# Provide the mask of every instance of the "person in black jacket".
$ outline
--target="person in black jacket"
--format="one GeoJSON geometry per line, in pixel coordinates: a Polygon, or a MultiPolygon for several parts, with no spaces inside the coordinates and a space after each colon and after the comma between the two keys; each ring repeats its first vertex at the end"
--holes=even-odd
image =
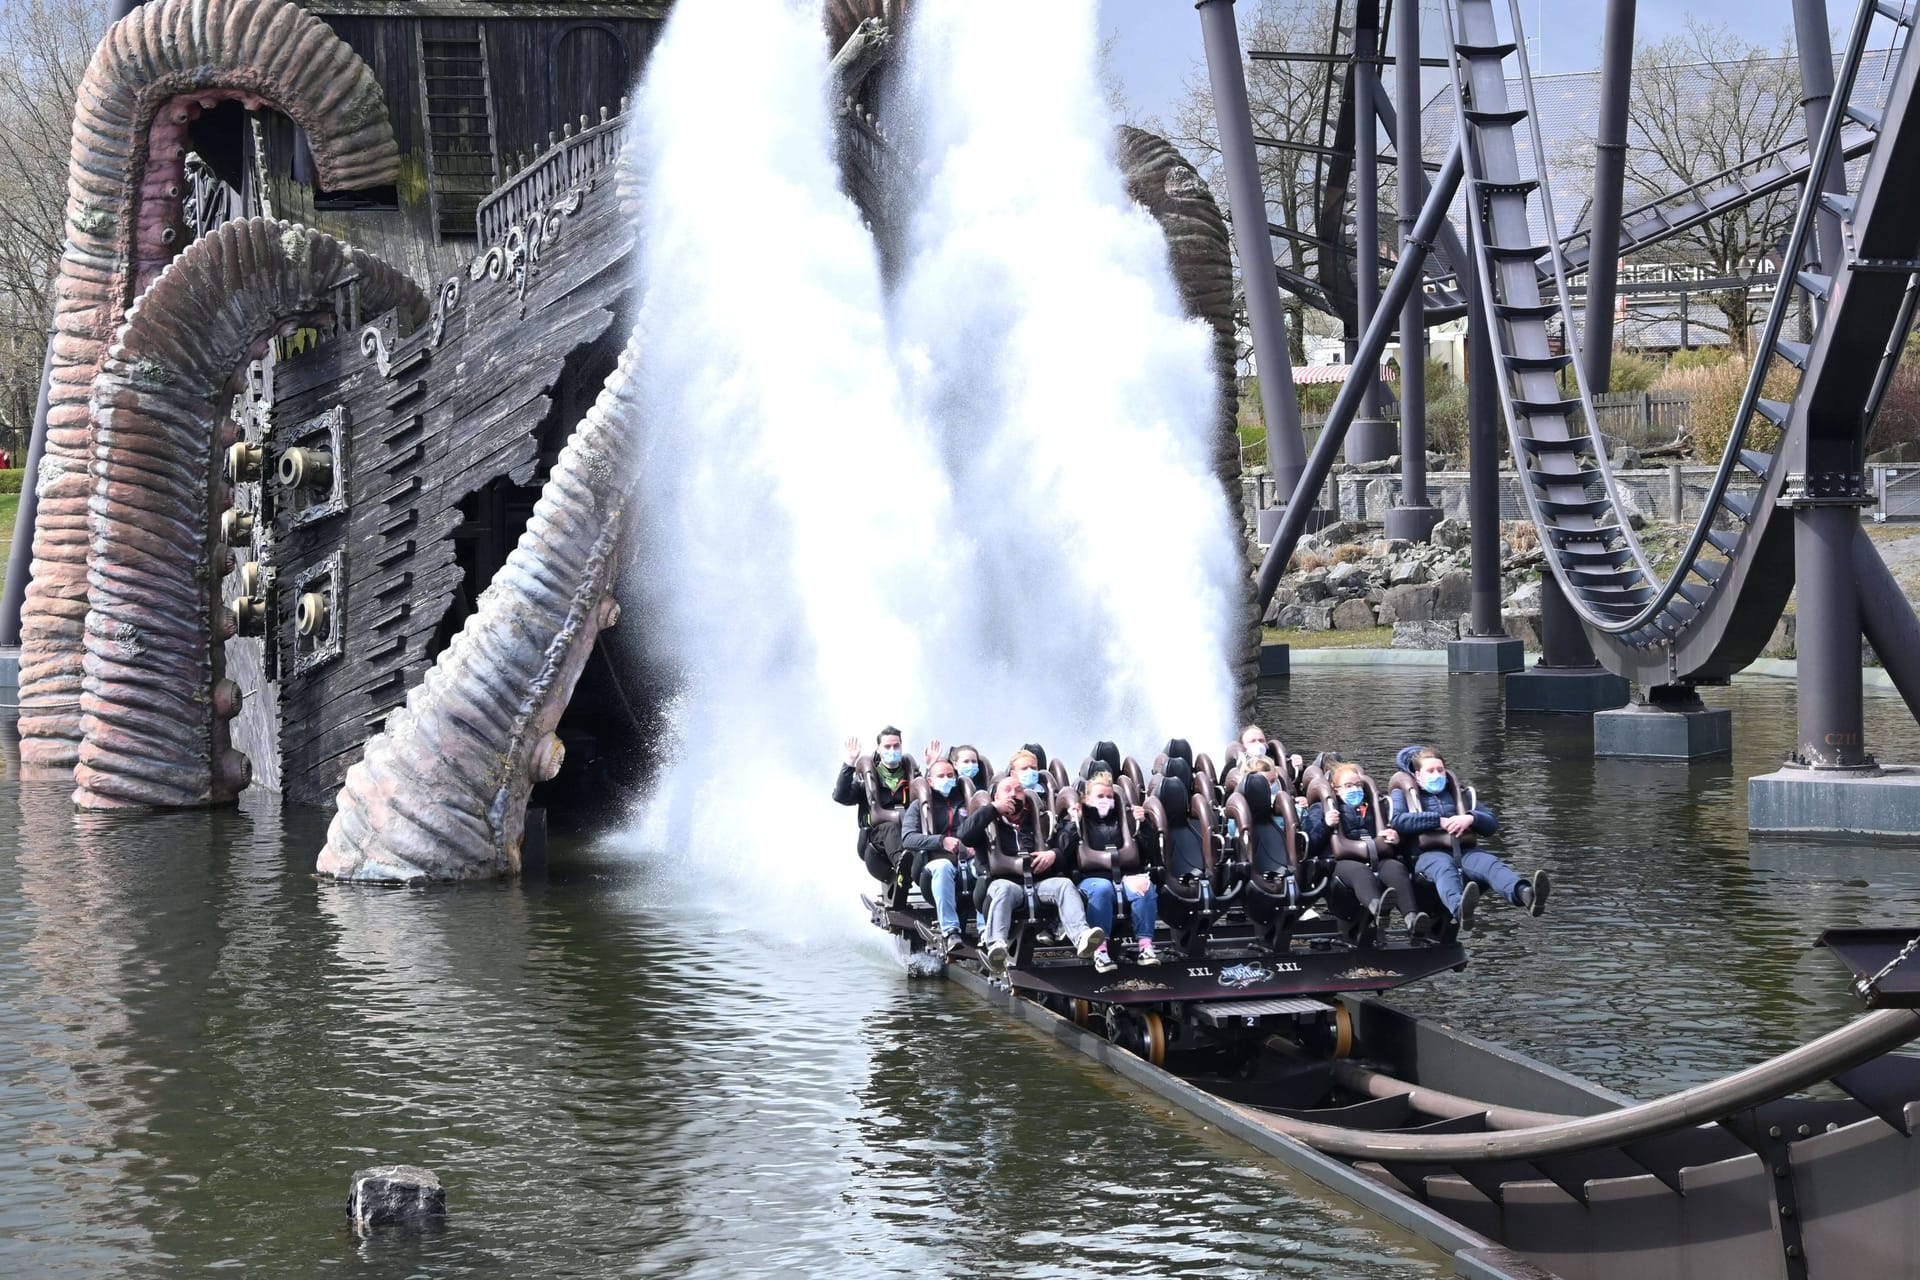
{"type": "MultiPolygon", "coordinates": [[[[1082,849],[1119,851],[1126,833],[1111,775],[1103,770],[1095,772],[1084,784],[1084,793],[1055,833],[1054,847],[1074,868],[1073,875],[1085,900],[1088,920],[1101,931],[1111,935],[1116,903],[1116,883],[1110,871],[1082,869],[1079,855],[1082,849]]],[[[1152,938],[1157,917],[1157,891],[1145,867],[1158,855],[1157,830],[1146,822],[1146,810],[1136,805],[1132,810],[1136,843],[1143,865],[1135,872],[1123,875],[1118,883],[1127,898],[1141,966],[1159,965],[1152,938]]],[[[1098,972],[1110,972],[1118,967],[1104,942],[1092,955],[1098,972]]]]}
{"type": "Polygon", "coordinates": [[[942,953],[948,952],[961,937],[956,890],[960,859],[971,855],[958,833],[966,817],[965,802],[954,763],[938,757],[937,750],[927,769],[928,796],[924,804],[909,804],[901,822],[901,845],[914,864],[909,879],[918,882],[936,909],[942,953]]]}
{"type": "Polygon", "coordinates": [[[1019,873],[995,867],[988,857],[990,849],[1009,859],[1028,858],[1037,902],[1054,906],[1062,926],[1081,958],[1091,957],[1105,942],[1104,930],[1088,925],[1083,901],[1070,876],[1072,863],[1044,845],[1040,835],[1040,816],[1034,794],[1023,790],[1017,777],[1003,777],[994,789],[992,803],[976,809],[961,827],[958,838],[974,851],[976,864],[987,887],[982,942],[988,967],[997,973],[1005,969],[1010,953],[1009,938],[1014,910],[1025,889],[1019,873]]]}
{"type": "Polygon", "coordinates": [[[1302,814],[1302,826],[1309,840],[1309,856],[1320,856],[1328,849],[1336,832],[1350,840],[1376,838],[1377,862],[1350,855],[1336,858],[1332,873],[1351,890],[1358,904],[1373,917],[1377,941],[1384,942],[1391,915],[1397,904],[1407,914],[1408,934],[1417,938],[1429,933],[1430,922],[1424,914],[1414,910],[1414,887],[1409,866],[1400,858],[1400,837],[1390,826],[1378,832],[1360,767],[1347,761],[1334,766],[1330,778],[1332,792],[1321,805],[1309,805],[1302,814]]]}
{"type": "Polygon", "coordinates": [[[904,899],[910,866],[902,856],[901,818],[909,803],[909,787],[914,775],[913,762],[903,753],[901,730],[890,725],[879,732],[870,764],[871,789],[859,770],[861,745],[857,737],[846,740],[846,758],[834,785],[833,798],[837,804],[858,807],[858,826],[856,849],[872,877],[888,885],[893,899],[904,899]]]}
{"type": "Polygon", "coordinates": [[[1435,750],[1411,745],[1401,750],[1396,763],[1412,777],[1419,791],[1411,794],[1398,789],[1393,792],[1391,821],[1396,831],[1419,850],[1416,871],[1432,882],[1449,911],[1458,919],[1463,929],[1471,927],[1475,905],[1483,887],[1537,917],[1544,911],[1551,886],[1547,873],[1542,869],[1526,880],[1500,858],[1477,845],[1480,838],[1493,835],[1498,829],[1498,819],[1487,806],[1477,803],[1462,813],[1446,764],[1435,750]]]}

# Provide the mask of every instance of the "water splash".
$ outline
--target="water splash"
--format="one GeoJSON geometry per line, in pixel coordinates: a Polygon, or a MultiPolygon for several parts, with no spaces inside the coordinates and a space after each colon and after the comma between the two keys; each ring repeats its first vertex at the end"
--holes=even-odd
{"type": "Polygon", "coordinates": [[[872,238],[839,186],[825,47],[812,0],[677,6],[640,92],[635,152],[648,191],[640,229],[650,433],[642,470],[640,550],[625,580],[652,660],[680,673],[667,764],[642,807],[636,843],[672,853],[656,869],[772,907],[782,930],[804,934],[850,918],[865,877],[852,853],[852,815],[825,802],[843,738],[896,722],[916,745],[932,733],[973,740],[1002,758],[1010,744],[1038,738],[1072,759],[1098,736],[1144,753],[1175,732],[1208,741],[1229,731],[1233,689],[1226,658],[1236,564],[1225,510],[1206,463],[1214,397],[1207,331],[1183,319],[1157,223],[1125,199],[1097,81],[1093,4],[956,0],[915,5],[917,55],[898,105],[922,151],[925,181],[898,292],[888,297],[872,238]]]}
{"type": "Polygon", "coordinates": [[[1098,737],[1147,753],[1171,735],[1216,742],[1231,732],[1234,686],[1226,659],[1238,568],[1229,522],[1208,458],[1216,398],[1209,329],[1184,317],[1159,224],[1128,198],[1112,157],[1114,130],[1099,83],[1096,15],[1093,0],[952,0],[915,6],[907,97],[926,181],[915,205],[911,260],[897,303],[896,331],[914,400],[937,426],[975,552],[969,579],[982,643],[975,657],[999,675],[1006,694],[981,731],[996,744],[1039,736],[1075,759],[1098,737]]]}

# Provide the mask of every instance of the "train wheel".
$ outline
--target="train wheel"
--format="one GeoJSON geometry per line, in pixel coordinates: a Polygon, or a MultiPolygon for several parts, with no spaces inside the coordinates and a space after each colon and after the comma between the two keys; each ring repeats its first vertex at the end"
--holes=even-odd
{"type": "Polygon", "coordinates": [[[1352,1020],[1348,1007],[1341,1002],[1334,1005],[1334,1039],[1332,1057],[1336,1059],[1344,1059],[1350,1056],[1354,1043],[1354,1032],[1352,1020]]]}
{"type": "Polygon", "coordinates": [[[1156,1066],[1164,1066],[1166,1053],[1166,1036],[1164,1020],[1161,1015],[1155,1012],[1148,1012],[1143,1015],[1145,1052],[1140,1055],[1156,1066]]]}

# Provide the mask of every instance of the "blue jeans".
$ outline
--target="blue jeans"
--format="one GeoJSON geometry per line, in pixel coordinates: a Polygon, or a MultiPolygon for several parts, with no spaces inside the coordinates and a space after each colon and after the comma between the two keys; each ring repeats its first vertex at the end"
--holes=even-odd
{"type": "MultiPolygon", "coordinates": [[[[1090,877],[1080,882],[1079,889],[1085,900],[1088,923],[1112,936],[1115,910],[1115,886],[1110,879],[1090,877]]],[[[1147,939],[1152,937],[1157,917],[1157,890],[1150,882],[1144,894],[1136,894],[1130,888],[1126,889],[1135,938],[1147,939]]]]}
{"type": "Polygon", "coordinates": [[[1483,849],[1468,849],[1457,859],[1450,850],[1429,850],[1421,853],[1416,864],[1416,872],[1433,883],[1449,912],[1457,916],[1466,881],[1470,879],[1518,906],[1518,890],[1523,881],[1504,861],[1483,849]]]}
{"type": "Polygon", "coordinates": [[[957,863],[944,858],[929,860],[926,870],[931,882],[932,897],[936,910],[938,925],[941,932],[959,932],[960,926],[956,899],[957,863]]]}

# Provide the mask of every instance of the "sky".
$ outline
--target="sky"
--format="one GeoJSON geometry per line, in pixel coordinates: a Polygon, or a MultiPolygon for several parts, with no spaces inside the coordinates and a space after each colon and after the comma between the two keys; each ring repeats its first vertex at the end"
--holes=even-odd
{"type": "MultiPolygon", "coordinates": [[[[1102,29],[1113,38],[1113,66],[1136,122],[1169,121],[1189,76],[1204,76],[1199,21],[1191,0],[1099,0],[1102,29]]],[[[1658,40],[1683,31],[1690,17],[1727,26],[1749,41],[1772,49],[1791,36],[1792,0],[1695,0],[1691,4],[1664,0],[1638,0],[1636,32],[1638,40],[1658,40]]],[[[1535,75],[1590,70],[1598,65],[1605,0],[1520,0],[1530,40],[1544,32],[1542,46],[1533,51],[1535,75]]],[[[1843,27],[1852,18],[1853,5],[1842,0],[1829,0],[1830,23],[1843,27]]],[[[1260,0],[1238,0],[1241,8],[1250,11],[1260,0]]],[[[1433,9],[1437,0],[1423,0],[1423,9],[1433,9]]]]}

